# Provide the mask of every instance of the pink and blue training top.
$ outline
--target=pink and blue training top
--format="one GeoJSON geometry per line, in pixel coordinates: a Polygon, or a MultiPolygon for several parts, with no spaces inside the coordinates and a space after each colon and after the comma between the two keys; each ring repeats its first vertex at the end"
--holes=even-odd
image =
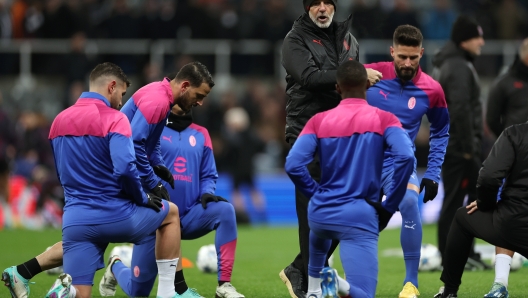
{"type": "Polygon", "coordinates": [[[132,137],[136,154],[137,165],[142,181],[143,187],[150,191],[156,187],[160,180],[154,173],[152,166],[162,165],[164,164],[160,150],[160,137],[171,109],[174,101],[169,79],[165,78],[164,80],[146,85],[135,92],[122,108],[120,112],[124,113],[129,120],[132,128],[132,137]]]}
{"type": "Polygon", "coordinates": [[[336,108],[317,114],[309,120],[289,153],[286,162],[285,169],[295,185],[311,200],[308,207],[310,221],[360,227],[378,232],[378,223],[363,222],[360,214],[367,208],[365,200],[379,201],[381,174],[385,150],[389,150],[394,158],[394,170],[392,190],[383,204],[388,211],[394,213],[405,193],[408,179],[412,172],[414,159],[411,140],[396,117],[389,113],[368,105],[364,99],[344,98],[336,108]],[[311,177],[306,166],[313,160],[316,153],[320,158],[321,178],[319,184],[311,177]],[[350,218],[355,214],[359,214],[357,218],[350,218]]]}
{"type": "MultiPolygon", "coordinates": [[[[371,105],[396,115],[414,143],[417,135],[424,115],[426,115],[430,123],[430,149],[428,159],[428,165],[424,177],[434,181],[439,182],[440,178],[440,173],[444,158],[449,137],[449,116],[444,93],[442,88],[438,82],[433,79],[419,68],[414,78],[410,81],[404,82],[397,77],[395,69],[394,62],[378,62],[380,63],[364,64],[365,68],[371,68],[381,72],[384,78],[367,90],[367,101],[371,105]]],[[[389,166],[393,159],[388,151],[386,157],[385,164],[389,166]]]]}
{"type": "Polygon", "coordinates": [[[143,205],[147,204],[147,198],[141,186],[133,145],[131,138],[132,133],[130,125],[125,115],[110,107],[108,100],[100,94],[93,92],[84,92],[75,104],[59,114],[52,123],[49,136],[55,160],[58,177],[64,189],[65,201],[63,220],[63,228],[75,225],[104,224],[121,220],[127,218],[133,214],[138,205],[143,205]]]}
{"type": "Polygon", "coordinates": [[[167,168],[172,172],[175,183],[174,189],[170,188],[166,182],[163,182],[169,192],[171,200],[178,206],[181,219],[190,209],[201,202],[201,196],[206,193],[215,195],[216,183],[218,177],[212,147],[212,143],[208,131],[203,127],[192,123],[191,125],[180,132],[168,127],[164,128],[161,138],[161,152],[167,168]]]}

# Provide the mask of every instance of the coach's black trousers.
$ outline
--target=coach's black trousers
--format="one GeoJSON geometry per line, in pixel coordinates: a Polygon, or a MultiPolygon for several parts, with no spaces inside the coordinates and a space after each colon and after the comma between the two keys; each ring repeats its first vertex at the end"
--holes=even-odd
{"type": "Polygon", "coordinates": [[[481,164],[476,160],[472,159],[468,160],[461,157],[458,157],[447,154],[442,167],[442,175],[445,194],[438,222],[438,246],[439,250],[443,255],[446,245],[446,243],[450,227],[457,211],[463,205],[464,197],[468,194],[468,202],[473,202],[476,198],[476,185],[481,164]]]}
{"type": "MultiPolygon", "coordinates": [[[[296,209],[298,220],[298,228],[300,252],[292,263],[294,267],[300,270],[304,276],[304,282],[307,282],[308,273],[309,251],[309,239],[310,229],[308,223],[308,205],[310,199],[305,196],[296,188],[295,193],[296,209]]],[[[311,176],[315,181],[320,182],[321,170],[318,156],[316,155],[313,161],[308,165],[308,169],[311,176]]],[[[340,241],[336,240],[332,242],[327,258],[326,265],[328,265],[328,258],[335,250],[340,241]]]]}
{"type": "Polygon", "coordinates": [[[479,238],[493,245],[509,249],[519,253],[524,256],[528,256],[528,235],[526,229],[514,230],[510,229],[499,231],[494,223],[493,212],[485,212],[477,211],[472,214],[467,214],[467,209],[463,207],[458,209],[449,231],[446,247],[444,253],[443,271],[441,275],[441,280],[445,283],[445,293],[457,293],[461,280],[465,265],[469,256],[474,238],[479,238]]]}

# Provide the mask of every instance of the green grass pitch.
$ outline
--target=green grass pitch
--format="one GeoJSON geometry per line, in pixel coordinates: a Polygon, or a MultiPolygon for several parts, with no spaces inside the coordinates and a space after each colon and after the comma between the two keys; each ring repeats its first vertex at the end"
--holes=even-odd
{"type": "MultiPolygon", "coordinates": [[[[278,276],[279,271],[291,262],[298,251],[296,227],[240,227],[232,283],[238,290],[249,298],[289,297],[288,292],[278,276]]],[[[5,230],[0,233],[0,242],[3,248],[0,258],[0,270],[12,265],[19,264],[40,253],[47,247],[61,239],[61,232],[57,230],[31,231],[21,230],[5,230]]],[[[388,230],[381,233],[379,247],[380,251],[378,284],[376,297],[397,297],[405,274],[402,257],[383,257],[381,253],[386,249],[399,247],[399,230],[388,230]]],[[[462,285],[458,297],[482,297],[489,289],[494,277],[493,270],[484,272],[465,272],[462,285]]],[[[203,274],[195,268],[185,269],[186,282],[189,286],[197,289],[200,294],[206,297],[215,297],[216,274],[203,274]]],[[[528,268],[524,268],[510,274],[509,289],[511,298],[528,297],[528,268]]],[[[421,297],[432,297],[441,285],[439,278],[441,272],[419,273],[421,297]]],[[[195,261],[197,251],[201,245],[214,243],[214,232],[200,239],[182,242],[183,256],[195,261]]],[[[31,297],[44,297],[56,277],[43,273],[32,279],[36,283],[31,286],[31,297]]],[[[436,243],[436,226],[425,226],[423,243],[436,243]]],[[[95,275],[93,297],[98,297],[98,284],[104,270],[100,270],[95,275]]],[[[335,266],[342,276],[343,271],[338,256],[335,257],[335,266]]],[[[0,297],[9,297],[8,289],[0,289],[0,297]]],[[[116,297],[126,297],[122,291],[118,290],[116,297]]],[[[156,290],[155,287],[150,296],[155,298],[156,290]]],[[[110,253],[111,245],[106,252],[110,253]]]]}

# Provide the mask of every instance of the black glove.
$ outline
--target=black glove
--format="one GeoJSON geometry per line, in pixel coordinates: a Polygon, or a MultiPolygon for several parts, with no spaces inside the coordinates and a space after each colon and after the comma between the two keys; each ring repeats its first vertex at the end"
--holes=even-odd
{"type": "Polygon", "coordinates": [[[384,208],[380,202],[374,202],[367,199],[366,202],[375,208],[378,214],[379,224],[379,232],[380,232],[385,229],[393,214],[384,208]]]}
{"type": "Polygon", "coordinates": [[[205,209],[208,202],[217,202],[222,201],[227,202],[229,201],[224,198],[219,196],[217,196],[210,194],[206,193],[202,195],[201,200],[202,207],[205,209]]]}
{"type": "Polygon", "coordinates": [[[159,212],[161,209],[163,205],[162,200],[161,198],[151,193],[147,193],[148,203],[147,201],[146,207],[152,208],[153,209],[157,212],[159,212]]]}
{"type": "Polygon", "coordinates": [[[430,179],[424,178],[423,178],[420,185],[420,194],[424,188],[425,186],[425,193],[423,198],[423,202],[426,203],[433,200],[436,196],[438,192],[438,183],[430,179]]]}
{"type": "Polygon", "coordinates": [[[153,189],[151,191],[152,194],[165,200],[170,201],[170,197],[167,190],[160,181],[159,184],[153,189]]]}
{"type": "Polygon", "coordinates": [[[172,174],[169,169],[162,165],[158,165],[153,167],[153,170],[156,175],[165,181],[170,185],[173,190],[174,188],[174,178],[172,174]]]}

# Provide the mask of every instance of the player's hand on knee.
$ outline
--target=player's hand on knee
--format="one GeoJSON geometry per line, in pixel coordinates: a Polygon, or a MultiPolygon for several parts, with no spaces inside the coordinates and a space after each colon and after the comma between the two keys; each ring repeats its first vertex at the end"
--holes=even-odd
{"type": "Polygon", "coordinates": [[[148,200],[146,206],[147,207],[154,209],[158,213],[161,209],[163,205],[162,200],[163,199],[151,193],[147,193],[147,196],[148,200]]]}
{"type": "Polygon", "coordinates": [[[206,193],[201,196],[201,203],[203,208],[206,209],[208,201],[209,202],[217,202],[218,200],[216,196],[208,193],[206,193]]]}
{"type": "Polygon", "coordinates": [[[174,178],[172,174],[169,169],[162,165],[158,165],[153,167],[153,170],[156,175],[165,181],[170,185],[173,190],[174,188],[174,178]]]}
{"type": "Polygon", "coordinates": [[[206,209],[208,201],[209,202],[217,202],[222,201],[227,202],[229,201],[220,196],[216,196],[211,194],[206,193],[202,195],[201,199],[201,203],[203,208],[206,209]]]}
{"type": "Polygon", "coordinates": [[[168,192],[167,190],[160,181],[156,187],[150,191],[152,194],[165,200],[170,201],[170,197],[168,192]]]}
{"type": "Polygon", "coordinates": [[[226,199],[220,196],[216,196],[217,200],[217,202],[223,201],[224,202],[228,202],[228,203],[230,202],[226,199]]]}
{"type": "Polygon", "coordinates": [[[420,193],[422,192],[425,187],[425,193],[423,198],[423,202],[426,203],[433,200],[436,196],[438,192],[438,183],[432,180],[427,178],[423,178],[421,182],[420,189],[420,193]]]}

